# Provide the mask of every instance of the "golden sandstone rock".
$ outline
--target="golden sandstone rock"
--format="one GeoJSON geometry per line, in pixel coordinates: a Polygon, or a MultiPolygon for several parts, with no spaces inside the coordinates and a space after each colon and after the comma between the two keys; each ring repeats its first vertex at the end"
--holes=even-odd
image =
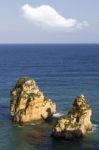
{"type": "Polygon", "coordinates": [[[73,105],[72,109],[68,112],[67,116],[60,117],[55,126],[53,127],[52,136],[56,138],[73,139],[82,137],[92,130],[92,124],[90,120],[91,119],[92,111],[90,106],[87,102],[84,96],[85,95],[83,95],[76,97],[76,98],[73,105]]]}
{"type": "Polygon", "coordinates": [[[50,99],[46,98],[43,94],[39,89],[36,84],[35,81],[28,77],[23,77],[19,79],[14,87],[11,92],[11,97],[10,108],[11,112],[12,120],[19,123],[34,122],[32,121],[44,120],[53,116],[54,113],[56,113],[56,107],[55,103],[53,103],[50,99]]]}

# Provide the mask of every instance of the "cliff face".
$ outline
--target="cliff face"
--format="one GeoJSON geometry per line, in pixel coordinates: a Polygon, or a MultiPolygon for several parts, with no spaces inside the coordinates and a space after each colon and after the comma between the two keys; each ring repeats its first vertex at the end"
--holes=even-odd
{"type": "Polygon", "coordinates": [[[31,122],[39,120],[46,119],[53,116],[54,113],[56,113],[56,106],[50,99],[46,98],[43,94],[39,89],[35,82],[35,81],[28,77],[23,77],[19,79],[14,87],[11,92],[11,97],[10,106],[11,114],[13,121],[19,122],[20,123],[31,122]]]}
{"type": "Polygon", "coordinates": [[[78,138],[82,137],[90,131],[92,130],[92,124],[90,120],[91,119],[92,111],[90,106],[87,102],[84,96],[85,95],[80,95],[82,96],[78,96],[75,100],[73,106],[69,112],[68,112],[67,116],[60,117],[58,121],[54,127],[53,126],[52,136],[57,137],[55,138],[60,138],[71,139],[78,138]]]}

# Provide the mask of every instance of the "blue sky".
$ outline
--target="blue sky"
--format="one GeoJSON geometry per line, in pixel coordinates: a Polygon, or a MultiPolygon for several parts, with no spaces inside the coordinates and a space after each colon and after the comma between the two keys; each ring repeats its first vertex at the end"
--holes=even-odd
{"type": "Polygon", "coordinates": [[[0,43],[99,43],[99,0],[61,0],[63,1],[57,0],[11,0],[5,1],[7,0],[3,0],[1,1],[0,2],[0,43]]]}

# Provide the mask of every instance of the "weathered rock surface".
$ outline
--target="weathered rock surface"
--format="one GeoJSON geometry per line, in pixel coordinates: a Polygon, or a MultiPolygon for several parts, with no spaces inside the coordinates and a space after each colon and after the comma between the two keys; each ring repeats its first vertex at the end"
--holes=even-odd
{"type": "Polygon", "coordinates": [[[91,119],[92,111],[90,106],[87,102],[85,97],[83,96],[85,95],[83,95],[76,97],[76,98],[73,105],[72,109],[68,112],[67,116],[60,117],[56,124],[53,128],[52,135],[53,136],[56,138],[62,138],[69,139],[73,139],[82,137],[92,130],[92,124],[90,120],[91,119]]]}
{"type": "Polygon", "coordinates": [[[36,84],[35,81],[28,77],[23,77],[19,79],[14,87],[11,92],[11,98],[10,107],[12,119],[13,121],[21,123],[30,122],[46,119],[49,117],[52,117],[55,112],[56,114],[56,105],[49,99],[47,99],[39,89],[36,84]]]}

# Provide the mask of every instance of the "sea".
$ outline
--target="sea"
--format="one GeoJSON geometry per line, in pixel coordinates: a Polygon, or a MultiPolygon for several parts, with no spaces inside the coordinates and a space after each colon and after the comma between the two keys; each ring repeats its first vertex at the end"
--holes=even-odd
{"type": "Polygon", "coordinates": [[[99,150],[99,44],[1,44],[0,47],[0,150],[99,150]],[[51,122],[42,123],[26,125],[20,126],[12,122],[10,116],[10,92],[13,87],[18,79],[23,76],[28,76],[35,80],[40,89],[47,97],[51,99],[56,103],[57,107],[57,112],[56,117],[67,114],[69,110],[72,106],[74,100],[78,95],[84,94],[90,104],[92,108],[92,118],[91,118],[93,125],[93,130],[90,134],[86,135],[83,139],[71,141],[61,140],[56,140],[51,137],[52,127],[53,126],[51,122]]]}

